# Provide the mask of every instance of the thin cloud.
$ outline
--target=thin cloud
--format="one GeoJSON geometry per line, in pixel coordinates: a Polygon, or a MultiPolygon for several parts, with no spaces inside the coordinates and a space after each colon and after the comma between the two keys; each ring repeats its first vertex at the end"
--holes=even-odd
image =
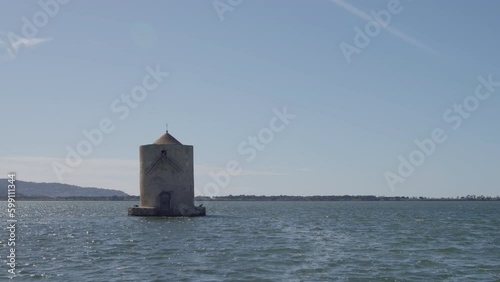
{"type": "Polygon", "coordinates": [[[47,42],[52,41],[52,38],[16,38],[16,41],[12,42],[11,44],[13,48],[17,50],[21,47],[23,46],[26,47],[31,47],[47,42]]]}
{"type": "MultiPolygon", "coordinates": [[[[209,176],[210,172],[215,173],[217,173],[221,171],[225,171],[227,169],[224,167],[215,166],[203,165],[195,165],[195,175],[198,176],[209,176]]],[[[242,176],[281,176],[286,175],[288,174],[270,171],[260,171],[244,169],[242,168],[242,172],[237,175],[242,176]]]]}
{"type": "Polygon", "coordinates": [[[303,168],[296,169],[298,170],[296,171],[303,172],[310,172],[313,170],[311,168],[305,167],[303,168]]]}
{"type": "MultiPolygon", "coordinates": [[[[430,53],[434,55],[438,55],[438,52],[430,47],[411,36],[389,25],[384,26],[380,25],[383,29],[397,37],[402,40],[420,49],[430,53]]],[[[365,12],[350,4],[349,4],[342,0],[330,0],[330,1],[354,15],[358,17],[367,21],[376,21],[371,15],[365,12]]]]}
{"type": "Polygon", "coordinates": [[[19,36],[13,33],[8,33],[0,32],[0,49],[5,49],[5,54],[1,57],[4,59],[9,58],[14,60],[16,56],[21,48],[31,48],[40,44],[54,40],[51,38],[28,38],[19,36]]]}

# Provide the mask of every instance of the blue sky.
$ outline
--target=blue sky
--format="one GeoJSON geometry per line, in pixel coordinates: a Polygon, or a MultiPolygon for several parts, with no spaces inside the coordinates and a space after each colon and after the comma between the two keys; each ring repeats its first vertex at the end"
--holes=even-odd
{"type": "Polygon", "coordinates": [[[21,180],[51,182],[60,180],[52,167],[55,162],[65,165],[67,146],[74,148],[85,138],[81,131],[97,129],[102,119],[110,119],[113,127],[81,162],[63,175],[63,182],[77,185],[119,189],[131,194],[138,194],[138,148],[162,135],[168,121],[170,133],[185,144],[195,145],[195,180],[197,195],[209,194],[205,186],[214,181],[210,174],[220,173],[230,161],[238,162],[243,172],[230,177],[229,183],[211,194],[315,195],[350,194],[424,196],[500,195],[498,169],[500,165],[500,87],[494,87],[490,96],[478,103],[456,130],[442,115],[474,94],[482,76],[500,82],[499,2],[495,1],[399,1],[397,14],[388,10],[393,1],[184,1],[68,1],[43,0],[54,12],[45,25],[37,25],[35,14],[46,13],[36,1],[4,1],[0,10],[0,67],[2,106],[0,117],[3,122],[0,144],[0,169],[6,173],[14,170],[21,180]],[[110,105],[144,82],[148,67],[169,73],[122,121],[110,105]],[[237,149],[240,144],[268,127],[276,113],[285,109],[294,117],[251,161],[237,149]],[[418,148],[414,141],[428,139],[436,128],[442,129],[447,139],[432,150],[408,177],[398,173],[401,155],[406,160],[418,148]],[[390,12],[390,19],[363,48],[355,46],[356,29],[365,30],[371,12],[390,12]],[[342,43],[359,49],[348,61],[341,48],[342,43]],[[38,29],[26,37],[23,18],[38,29]],[[404,180],[389,184],[387,173],[404,180]],[[215,7],[231,7],[223,13],[215,7]]]}

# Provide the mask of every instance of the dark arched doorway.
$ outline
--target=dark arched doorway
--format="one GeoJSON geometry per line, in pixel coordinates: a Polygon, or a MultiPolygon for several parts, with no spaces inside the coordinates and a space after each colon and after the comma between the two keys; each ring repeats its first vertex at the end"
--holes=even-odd
{"type": "Polygon", "coordinates": [[[161,213],[169,213],[171,209],[171,194],[168,192],[162,192],[160,195],[160,209],[161,213]]]}

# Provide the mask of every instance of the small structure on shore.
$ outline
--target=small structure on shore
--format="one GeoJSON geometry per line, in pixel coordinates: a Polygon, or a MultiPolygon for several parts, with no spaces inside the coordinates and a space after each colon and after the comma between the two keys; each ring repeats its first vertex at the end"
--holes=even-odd
{"type": "Polygon", "coordinates": [[[168,131],[152,144],[148,145],[144,145],[140,147],[140,205],[129,207],[128,214],[132,216],[205,216],[206,212],[204,207],[194,207],[194,173],[193,146],[181,144],[176,138],[169,134],[168,131]]]}

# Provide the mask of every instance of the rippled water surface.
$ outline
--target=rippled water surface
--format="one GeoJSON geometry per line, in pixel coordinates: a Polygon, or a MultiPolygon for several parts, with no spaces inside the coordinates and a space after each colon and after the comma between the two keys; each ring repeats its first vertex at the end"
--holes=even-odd
{"type": "MultiPolygon", "coordinates": [[[[360,281],[442,281],[500,281],[500,202],[205,202],[209,216],[198,218],[136,218],[127,216],[127,209],[133,202],[19,202],[18,206],[17,255],[18,281],[46,280],[53,281],[231,281],[237,280],[256,281],[360,281]]],[[[1,237],[3,278],[7,277],[6,254],[7,232],[1,237]]],[[[5,226],[8,218],[2,213],[5,226]]],[[[3,202],[0,206],[6,212],[6,206],[3,202]]]]}

